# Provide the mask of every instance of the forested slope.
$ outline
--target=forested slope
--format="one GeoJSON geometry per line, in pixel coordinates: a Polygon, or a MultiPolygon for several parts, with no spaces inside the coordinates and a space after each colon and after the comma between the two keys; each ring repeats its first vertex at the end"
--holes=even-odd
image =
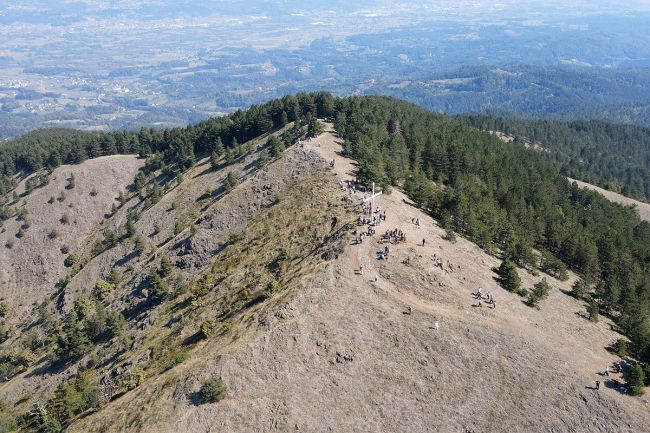
{"type": "Polygon", "coordinates": [[[437,217],[444,227],[464,234],[489,251],[500,252],[506,258],[526,267],[540,269],[561,277],[566,266],[579,272],[584,278],[576,286],[574,295],[593,300],[595,307],[613,316],[633,340],[636,353],[646,361],[650,361],[650,224],[641,221],[633,209],[614,204],[595,192],[587,191],[569,183],[558,165],[541,153],[513,143],[505,144],[497,137],[464,125],[458,120],[434,114],[406,103],[383,97],[370,98],[350,98],[340,101],[336,119],[336,127],[345,138],[345,150],[360,162],[360,178],[391,184],[401,184],[416,202],[437,217]],[[541,257],[534,254],[533,249],[541,250],[541,257]]]}
{"type": "Polygon", "coordinates": [[[498,131],[513,137],[520,144],[526,141],[537,143],[549,152],[549,156],[560,164],[563,172],[569,176],[600,186],[633,198],[639,198],[645,201],[650,200],[650,129],[634,125],[614,124],[596,120],[588,121],[577,121],[541,120],[511,117],[497,117],[481,115],[468,115],[460,118],[470,125],[485,130],[498,131]]]}

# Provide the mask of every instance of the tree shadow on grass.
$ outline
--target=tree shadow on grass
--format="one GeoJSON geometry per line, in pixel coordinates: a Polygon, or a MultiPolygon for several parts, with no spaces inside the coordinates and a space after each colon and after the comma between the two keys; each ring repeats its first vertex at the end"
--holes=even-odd
{"type": "Polygon", "coordinates": [[[141,254],[136,251],[132,251],[132,252],[126,255],[117,261],[115,262],[115,266],[122,266],[140,255],[141,254]]]}
{"type": "Polygon", "coordinates": [[[188,402],[192,405],[197,406],[201,405],[203,402],[202,396],[198,390],[187,395],[188,402]]]}
{"type": "Polygon", "coordinates": [[[67,362],[62,361],[58,362],[49,363],[45,357],[42,357],[40,365],[25,376],[25,377],[29,378],[39,376],[48,375],[52,375],[60,373],[64,371],[68,367],[70,363],[74,362],[77,359],[72,359],[67,362]]]}
{"type": "Polygon", "coordinates": [[[608,379],[603,382],[604,386],[610,389],[613,389],[617,391],[622,394],[627,394],[627,388],[624,382],[622,382],[616,379],[608,379]]]}

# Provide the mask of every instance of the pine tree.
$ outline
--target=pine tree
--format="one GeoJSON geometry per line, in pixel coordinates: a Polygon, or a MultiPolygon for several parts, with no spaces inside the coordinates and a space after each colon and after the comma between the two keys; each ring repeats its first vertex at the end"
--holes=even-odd
{"type": "Polygon", "coordinates": [[[218,167],[221,155],[219,154],[215,151],[214,150],[211,154],[210,159],[210,164],[213,169],[217,167],[218,167]]]}
{"type": "Polygon", "coordinates": [[[530,307],[539,308],[539,302],[547,297],[550,291],[550,287],[545,277],[534,286],[533,290],[529,293],[527,302],[530,307]]]}
{"type": "Polygon", "coordinates": [[[645,393],[644,381],[645,377],[643,369],[640,364],[635,364],[630,370],[627,376],[627,383],[630,395],[639,396],[645,393]]]}
{"type": "Polygon", "coordinates": [[[146,178],[142,172],[138,172],[135,177],[134,180],[134,187],[136,192],[140,193],[146,182],[146,178]]]}
{"type": "Polygon", "coordinates": [[[121,282],[121,278],[118,271],[114,268],[109,272],[108,278],[107,276],[106,280],[112,284],[117,285],[121,282]]]}
{"type": "Polygon", "coordinates": [[[599,305],[596,300],[591,300],[587,308],[588,316],[589,316],[589,320],[594,322],[598,322],[599,316],[599,305]]]}
{"type": "Polygon", "coordinates": [[[517,271],[516,265],[509,259],[505,259],[497,270],[497,274],[499,275],[498,281],[505,289],[515,293],[519,289],[521,285],[521,281],[517,271]]]}
{"type": "Polygon", "coordinates": [[[170,260],[168,256],[163,256],[161,260],[159,272],[160,276],[164,278],[164,277],[170,276],[173,270],[173,267],[170,260]]]}
{"type": "Polygon", "coordinates": [[[134,251],[140,255],[144,253],[146,246],[144,239],[139,236],[135,238],[134,243],[134,251]]]}
{"type": "Polygon", "coordinates": [[[225,153],[225,164],[228,165],[232,164],[234,162],[235,158],[233,151],[231,149],[227,149],[225,153]]]}
{"type": "Polygon", "coordinates": [[[135,226],[132,219],[130,215],[126,217],[128,218],[127,219],[125,227],[125,234],[127,238],[130,238],[134,236],[136,231],[135,226]]]}
{"type": "Polygon", "coordinates": [[[257,162],[257,167],[260,168],[264,166],[269,162],[270,158],[270,156],[268,150],[264,149],[259,153],[259,156],[257,162]]]}
{"type": "Polygon", "coordinates": [[[279,157],[284,149],[284,145],[276,136],[272,136],[268,139],[267,144],[268,149],[269,147],[269,153],[272,158],[276,158],[279,157]]]}
{"type": "Polygon", "coordinates": [[[307,136],[310,137],[315,137],[319,135],[323,132],[324,129],[322,124],[321,123],[315,116],[311,116],[309,119],[308,123],[307,136]]]}
{"type": "Polygon", "coordinates": [[[154,300],[159,301],[163,299],[167,296],[169,289],[168,284],[161,277],[158,272],[154,271],[149,274],[148,280],[149,282],[149,297],[154,300]]]}
{"type": "Polygon", "coordinates": [[[234,172],[230,171],[227,175],[225,180],[224,181],[224,188],[225,188],[227,192],[229,192],[237,185],[238,181],[238,175],[234,172]]]}
{"type": "Polygon", "coordinates": [[[582,278],[580,278],[573,284],[571,292],[570,292],[572,296],[578,299],[582,299],[585,296],[589,289],[587,282],[582,278]]]}

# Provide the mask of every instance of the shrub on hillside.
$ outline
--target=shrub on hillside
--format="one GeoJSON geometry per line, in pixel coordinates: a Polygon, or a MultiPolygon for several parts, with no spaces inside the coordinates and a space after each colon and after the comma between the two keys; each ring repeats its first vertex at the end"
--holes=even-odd
{"type": "Polygon", "coordinates": [[[210,336],[214,330],[217,324],[217,322],[216,318],[208,318],[202,323],[201,328],[201,334],[203,338],[206,338],[210,336]]]}
{"type": "Polygon", "coordinates": [[[616,340],[616,342],[612,345],[611,349],[615,354],[622,358],[625,358],[629,356],[627,340],[620,338],[616,340]]]}
{"type": "Polygon", "coordinates": [[[173,268],[172,264],[168,256],[163,256],[161,260],[160,267],[158,272],[163,278],[168,276],[172,274],[173,268]]]}
{"type": "Polygon", "coordinates": [[[600,309],[599,305],[596,300],[591,300],[587,308],[588,317],[590,321],[597,322],[598,322],[600,309]]]}
{"type": "Polygon", "coordinates": [[[443,238],[444,239],[452,243],[455,243],[457,239],[454,231],[450,229],[446,229],[443,238]]]}
{"type": "Polygon", "coordinates": [[[550,287],[545,277],[541,281],[536,284],[531,292],[529,292],[528,297],[527,304],[532,307],[539,309],[539,302],[547,297],[550,291],[550,287]]]}
{"type": "Polygon", "coordinates": [[[93,294],[97,299],[101,301],[105,299],[115,289],[115,285],[107,281],[103,280],[98,280],[93,289],[93,294]]]}
{"type": "Polygon", "coordinates": [[[273,295],[281,290],[281,286],[280,282],[275,279],[272,279],[267,285],[265,289],[265,293],[264,294],[266,298],[269,298],[273,296],[273,295]]]}
{"type": "Polygon", "coordinates": [[[232,171],[229,171],[225,179],[223,184],[226,191],[229,192],[237,185],[239,178],[238,174],[232,171]]]}
{"type": "Polygon", "coordinates": [[[157,301],[161,301],[167,296],[169,289],[168,283],[163,280],[157,271],[152,271],[149,275],[148,279],[149,285],[149,298],[157,301]]]}
{"type": "Polygon", "coordinates": [[[191,353],[187,351],[183,351],[179,353],[171,360],[171,361],[168,368],[170,369],[176,366],[181,364],[190,358],[191,353]]]}
{"type": "Polygon", "coordinates": [[[79,257],[78,255],[74,253],[70,253],[66,258],[64,261],[64,265],[67,267],[71,267],[75,265],[75,264],[79,262],[79,257]]]}
{"type": "Polygon", "coordinates": [[[226,397],[226,388],[225,384],[221,378],[213,378],[205,381],[201,387],[200,392],[201,398],[204,403],[214,403],[219,401],[226,397]]]}

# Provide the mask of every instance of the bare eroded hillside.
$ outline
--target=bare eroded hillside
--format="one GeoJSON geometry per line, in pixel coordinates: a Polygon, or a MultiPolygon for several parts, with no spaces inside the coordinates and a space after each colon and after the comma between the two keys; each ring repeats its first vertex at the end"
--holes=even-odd
{"type": "MultiPolygon", "coordinates": [[[[68,253],[61,252],[65,245],[70,252],[85,253],[93,236],[121,192],[125,192],[144,161],[132,156],[109,156],[89,160],[79,165],[64,165],[54,170],[47,185],[36,189],[24,197],[20,197],[15,206],[20,209],[26,209],[26,221],[15,218],[4,223],[0,235],[0,294],[10,306],[9,324],[21,321],[32,308],[54,292],[54,284],[69,272],[63,263],[68,253]],[[74,188],[69,180],[74,176],[74,188]],[[20,236],[21,226],[25,227],[20,236]]],[[[24,180],[16,190],[22,195],[25,184],[24,180]]]]}

